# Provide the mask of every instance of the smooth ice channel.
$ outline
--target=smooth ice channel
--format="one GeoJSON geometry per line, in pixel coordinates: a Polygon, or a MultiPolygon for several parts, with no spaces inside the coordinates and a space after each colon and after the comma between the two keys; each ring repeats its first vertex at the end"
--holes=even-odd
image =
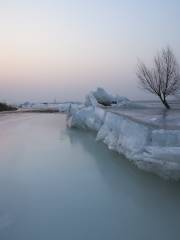
{"type": "Polygon", "coordinates": [[[159,240],[180,239],[180,182],[167,182],[154,175],[139,170],[123,157],[107,149],[103,143],[95,141],[95,136],[89,132],[66,128],[65,116],[60,114],[47,114],[26,113],[22,114],[14,114],[0,115],[0,240],[90,240],[152,240],[159,240]]]}

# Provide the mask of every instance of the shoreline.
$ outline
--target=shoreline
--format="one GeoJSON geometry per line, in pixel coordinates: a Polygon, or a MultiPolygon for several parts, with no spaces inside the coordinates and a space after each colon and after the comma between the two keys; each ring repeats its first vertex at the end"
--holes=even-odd
{"type": "Polygon", "coordinates": [[[165,179],[180,180],[180,174],[180,112],[174,111],[167,113],[164,119],[163,111],[158,111],[150,109],[136,109],[112,107],[104,107],[100,105],[92,106],[94,105],[76,104],[70,104],[62,105],[58,108],[30,109],[24,109],[13,111],[8,111],[0,112],[0,115],[23,113],[63,113],[67,114],[67,126],[71,128],[71,127],[94,131],[96,134],[96,140],[105,143],[109,149],[123,155],[131,162],[139,168],[145,171],[153,173],[165,179]]]}
{"type": "Polygon", "coordinates": [[[91,130],[96,132],[96,140],[104,142],[110,150],[112,150],[124,155],[127,159],[135,164],[138,168],[155,174],[166,179],[180,180],[180,130],[178,129],[163,128],[138,120],[123,114],[114,112],[105,108],[91,106],[87,107],[85,106],[84,108],[71,111],[68,116],[67,125],[70,127],[80,128],[86,130],[91,130]]]}

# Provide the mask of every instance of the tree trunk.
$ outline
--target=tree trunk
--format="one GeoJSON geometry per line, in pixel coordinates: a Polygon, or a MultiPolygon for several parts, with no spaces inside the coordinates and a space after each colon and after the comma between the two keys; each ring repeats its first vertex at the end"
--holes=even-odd
{"type": "Polygon", "coordinates": [[[170,107],[166,100],[164,100],[164,104],[167,109],[170,109],[170,107]]]}
{"type": "Polygon", "coordinates": [[[165,96],[164,98],[160,97],[161,101],[167,109],[170,109],[170,106],[166,100],[165,96]]]}
{"type": "Polygon", "coordinates": [[[166,109],[170,109],[170,107],[167,101],[166,102],[166,97],[162,98],[162,96],[159,96],[159,98],[160,98],[162,103],[163,103],[166,108],[166,109]]]}

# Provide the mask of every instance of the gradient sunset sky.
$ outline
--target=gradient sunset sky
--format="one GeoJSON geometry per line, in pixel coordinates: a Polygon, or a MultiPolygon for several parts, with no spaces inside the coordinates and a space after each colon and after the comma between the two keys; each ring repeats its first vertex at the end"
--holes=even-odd
{"type": "Polygon", "coordinates": [[[50,101],[56,98],[58,101],[69,100],[82,100],[85,94],[96,87],[101,86],[113,93],[129,97],[133,99],[146,99],[152,97],[139,89],[137,85],[136,71],[137,59],[139,58],[147,63],[151,63],[152,57],[160,48],[170,45],[180,63],[180,32],[179,28],[180,16],[180,0],[174,0],[90,0],[7,0],[0,2],[0,100],[4,100],[12,102],[27,101],[50,101]]]}

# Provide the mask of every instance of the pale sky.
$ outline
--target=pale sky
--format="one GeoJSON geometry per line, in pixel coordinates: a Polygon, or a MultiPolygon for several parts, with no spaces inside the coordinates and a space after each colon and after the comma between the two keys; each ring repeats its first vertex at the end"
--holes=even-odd
{"type": "Polygon", "coordinates": [[[170,45],[180,63],[180,32],[179,28],[180,16],[180,0],[174,0],[90,0],[7,0],[5,1],[0,1],[0,100],[4,100],[12,102],[27,101],[48,101],[56,99],[60,101],[67,100],[82,100],[87,92],[99,86],[103,87],[112,93],[126,96],[132,99],[142,99],[151,98],[151,96],[139,89],[137,82],[136,72],[137,58],[142,59],[146,64],[151,63],[152,57],[160,48],[170,45]]]}

